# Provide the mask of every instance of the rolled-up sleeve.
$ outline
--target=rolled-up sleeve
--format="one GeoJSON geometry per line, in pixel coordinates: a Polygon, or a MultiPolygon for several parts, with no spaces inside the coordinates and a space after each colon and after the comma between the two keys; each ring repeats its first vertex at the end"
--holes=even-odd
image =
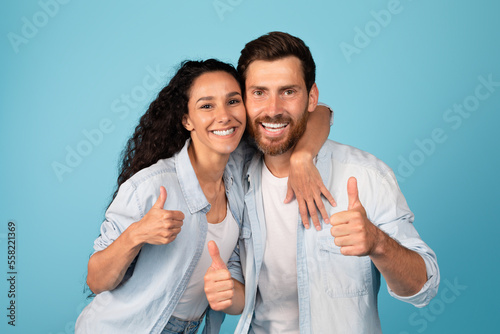
{"type": "Polygon", "coordinates": [[[330,126],[332,126],[334,122],[334,112],[332,108],[328,105],[324,103],[320,102],[318,102],[317,106],[323,106],[329,109],[330,111],[330,126]]]}
{"type": "Polygon", "coordinates": [[[436,255],[432,249],[421,239],[413,223],[414,215],[410,210],[404,197],[400,190],[395,177],[391,170],[382,180],[380,191],[383,202],[377,210],[379,218],[382,223],[377,224],[384,232],[397,241],[403,246],[419,254],[425,262],[427,275],[427,281],[419,292],[412,296],[400,296],[396,294],[387,286],[390,295],[397,299],[411,304],[417,307],[425,307],[437,293],[440,280],[440,275],[436,255]],[[394,219],[390,219],[391,215],[394,219]]]}
{"type": "Polygon", "coordinates": [[[144,216],[144,212],[138,200],[135,188],[131,184],[126,182],[120,186],[117,195],[107,210],[105,216],[105,220],[102,224],[100,230],[100,235],[94,242],[94,248],[95,252],[100,251],[108,247],[122,233],[133,223],[140,220],[144,216]]]}
{"type": "Polygon", "coordinates": [[[238,281],[243,284],[245,284],[241,266],[239,248],[239,244],[237,243],[229,260],[227,266],[232,278],[237,280],[238,281]]]}

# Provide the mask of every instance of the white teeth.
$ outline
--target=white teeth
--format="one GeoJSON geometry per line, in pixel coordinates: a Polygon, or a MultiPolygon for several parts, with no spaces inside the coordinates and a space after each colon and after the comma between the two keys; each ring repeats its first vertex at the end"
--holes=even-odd
{"type": "Polygon", "coordinates": [[[279,131],[286,126],[287,126],[287,123],[261,123],[266,129],[267,130],[271,132],[275,132],[279,131]]]}
{"type": "Polygon", "coordinates": [[[231,129],[223,130],[217,130],[211,131],[216,135],[221,136],[225,136],[233,133],[235,129],[233,128],[229,128],[231,129]]]}

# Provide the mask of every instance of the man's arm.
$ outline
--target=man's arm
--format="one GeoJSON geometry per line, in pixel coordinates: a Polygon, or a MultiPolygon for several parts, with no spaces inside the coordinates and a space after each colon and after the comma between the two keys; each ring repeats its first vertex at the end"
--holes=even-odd
{"type": "Polygon", "coordinates": [[[336,206],[336,202],[331,194],[325,186],[318,171],[313,162],[313,158],[316,156],[328,137],[330,130],[331,111],[327,106],[318,105],[314,111],[309,114],[306,130],[304,134],[296,145],[290,159],[290,170],[287,195],[285,199],[285,203],[291,202],[294,193],[299,206],[299,210],[304,226],[309,229],[308,211],[317,230],[321,230],[321,225],[317,213],[319,211],[325,223],[329,223],[329,218],[321,198],[321,194],[329,201],[332,206],[336,206]]]}
{"type": "Polygon", "coordinates": [[[339,212],[331,216],[331,233],[337,246],[341,247],[341,254],[348,256],[369,256],[376,267],[384,277],[391,290],[399,296],[412,296],[421,290],[427,280],[426,266],[422,257],[417,253],[402,246],[368,220],[366,212],[359,199],[356,179],[352,176],[348,181],[347,189],[349,205],[347,211],[339,212]]]}

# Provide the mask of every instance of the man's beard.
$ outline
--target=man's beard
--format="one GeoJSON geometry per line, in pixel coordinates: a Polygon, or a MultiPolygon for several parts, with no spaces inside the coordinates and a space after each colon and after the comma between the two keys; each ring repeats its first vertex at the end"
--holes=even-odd
{"type": "Polygon", "coordinates": [[[254,139],[260,151],[261,151],[266,155],[274,156],[283,154],[293,148],[305,132],[309,113],[306,109],[301,116],[296,122],[288,116],[280,114],[273,117],[267,116],[260,117],[253,121],[247,120],[248,127],[247,128],[249,133],[254,139]],[[265,138],[262,129],[256,130],[261,126],[260,123],[288,123],[287,127],[290,127],[291,130],[286,138],[265,138]]]}

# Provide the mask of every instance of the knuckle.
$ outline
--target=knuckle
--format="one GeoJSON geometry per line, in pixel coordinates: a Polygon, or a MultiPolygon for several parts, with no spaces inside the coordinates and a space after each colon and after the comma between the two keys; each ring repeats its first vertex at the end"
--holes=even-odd
{"type": "Polygon", "coordinates": [[[353,218],[358,220],[363,218],[363,217],[362,213],[358,211],[354,211],[353,214],[353,218]]]}

